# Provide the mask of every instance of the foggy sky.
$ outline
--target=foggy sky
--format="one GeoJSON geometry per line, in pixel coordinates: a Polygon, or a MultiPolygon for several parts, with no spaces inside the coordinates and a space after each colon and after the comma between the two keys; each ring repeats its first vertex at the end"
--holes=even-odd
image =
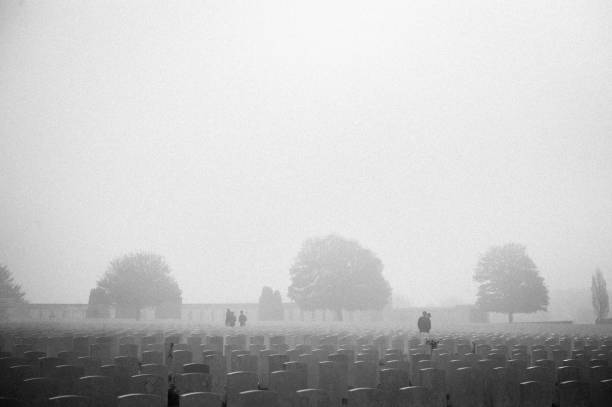
{"type": "Polygon", "coordinates": [[[612,279],[612,3],[608,1],[415,2],[241,1],[5,1],[0,2],[0,262],[7,265],[32,302],[86,302],[90,290],[115,256],[143,249],[164,255],[183,291],[184,302],[256,301],[264,284],[286,293],[289,268],[304,239],[334,233],[357,240],[380,256],[394,292],[419,305],[474,301],[472,274],[479,257],[488,247],[512,241],[523,243],[551,289],[590,286],[590,277],[597,266],[612,279]]]}

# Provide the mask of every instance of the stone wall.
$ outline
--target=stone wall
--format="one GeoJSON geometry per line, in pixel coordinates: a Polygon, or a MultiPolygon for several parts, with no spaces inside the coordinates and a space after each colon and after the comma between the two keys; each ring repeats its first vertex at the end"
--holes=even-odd
{"type": "MultiPolygon", "coordinates": [[[[249,322],[258,321],[258,303],[232,303],[230,304],[182,304],[177,312],[173,312],[172,315],[180,315],[180,320],[189,323],[223,323],[225,319],[225,313],[228,308],[238,315],[242,309],[247,316],[249,322]]],[[[88,304],[25,304],[11,307],[7,311],[10,320],[34,320],[38,321],[71,320],[84,320],[87,316],[88,304]]],[[[343,312],[343,321],[348,322],[369,322],[392,321],[410,325],[415,323],[424,308],[402,308],[394,309],[388,308],[382,311],[365,311],[343,312]]],[[[474,306],[457,306],[445,308],[428,308],[427,311],[432,312],[432,324],[487,322],[489,319],[474,320],[474,306]]],[[[329,310],[303,311],[294,303],[284,303],[284,321],[323,322],[335,321],[335,314],[329,310]]],[[[146,308],[140,311],[139,319],[143,321],[151,321],[160,319],[160,312],[154,308],[146,308]]],[[[109,312],[110,318],[120,318],[127,315],[124,311],[111,306],[109,312]]],[[[168,319],[168,315],[163,315],[164,319],[168,319]]]]}

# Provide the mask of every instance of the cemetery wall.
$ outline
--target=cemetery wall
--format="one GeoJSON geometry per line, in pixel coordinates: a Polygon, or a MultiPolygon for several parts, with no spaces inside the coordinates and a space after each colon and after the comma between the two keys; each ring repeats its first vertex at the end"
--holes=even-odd
{"type": "MultiPolygon", "coordinates": [[[[10,320],[57,321],[83,320],[88,318],[88,304],[33,304],[14,305],[6,310],[10,320]]],[[[250,322],[258,321],[258,303],[229,303],[227,304],[180,304],[180,310],[175,314],[180,316],[180,320],[189,323],[223,323],[225,319],[225,313],[228,308],[238,315],[241,309],[245,312],[250,322]]],[[[389,307],[381,311],[365,311],[343,312],[343,321],[348,322],[368,322],[389,321],[416,322],[424,308],[401,308],[393,309],[389,307]]],[[[487,322],[487,319],[473,320],[474,306],[456,306],[450,307],[426,308],[432,315],[433,324],[487,322]]],[[[284,303],[284,321],[323,322],[330,322],[335,320],[335,313],[323,310],[312,311],[303,311],[294,303],[284,303]]],[[[154,308],[146,308],[140,311],[140,321],[151,321],[160,319],[159,311],[154,308]]],[[[124,312],[110,305],[106,314],[112,319],[120,319],[124,312]]]]}
{"type": "Polygon", "coordinates": [[[432,325],[447,326],[459,323],[484,323],[489,322],[489,317],[488,313],[479,311],[473,305],[459,305],[452,307],[421,307],[397,308],[393,310],[392,319],[406,321],[417,321],[424,310],[432,314],[432,325]]]}

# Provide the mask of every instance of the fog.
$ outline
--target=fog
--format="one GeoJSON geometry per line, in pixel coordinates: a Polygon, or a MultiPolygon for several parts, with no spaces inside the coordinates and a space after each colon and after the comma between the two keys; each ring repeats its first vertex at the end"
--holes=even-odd
{"type": "Polygon", "coordinates": [[[524,244],[551,290],[589,288],[595,267],[612,279],[612,3],[608,1],[419,2],[217,1],[202,2],[130,1],[4,1],[0,5],[0,262],[7,265],[31,302],[84,302],[113,257],[144,249],[164,255],[182,289],[184,302],[256,301],[264,284],[287,293],[290,266],[304,239],[334,233],[357,240],[379,256],[395,296],[414,305],[473,303],[476,290],[471,278],[478,259],[490,246],[512,241],[524,244]]]}

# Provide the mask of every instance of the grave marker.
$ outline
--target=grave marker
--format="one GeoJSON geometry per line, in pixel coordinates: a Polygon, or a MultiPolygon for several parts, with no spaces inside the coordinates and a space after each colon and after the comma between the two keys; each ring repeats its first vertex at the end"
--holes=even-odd
{"type": "Polygon", "coordinates": [[[400,389],[399,394],[399,405],[404,405],[412,407],[434,407],[433,400],[430,390],[427,388],[419,386],[408,386],[400,389]]]}
{"type": "Polygon", "coordinates": [[[127,394],[123,395],[117,397],[117,407],[159,407],[163,405],[163,401],[161,397],[157,395],[153,394],[144,394],[135,393],[131,394],[127,394]]]}
{"type": "Polygon", "coordinates": [[[232,372],[225,375],[227,384],[226,389],[226,397],[227,407],[237,407],[238,405],[239,394],[245,391],[258,389],[258,379],[257,375],[251,372],[232,372]]]}
{"type": "MultiPolygon", "coordinates": [[[[168,382],[166,377],[162,377],[149,374],[140,374],[129,377],[129,392],[157,396],[161,401],[161,406],[163,407],[167,406],[168,396],[167,398],[168,388],[168,382]]],[[[149,398],[149,400],[153,400],[153,398],[149,398]]]]}
{"type": "Polygon", "coordinates": [[[297,390],[297,395],[299,402],[299,407],[331,407],[331,402],[328,394],[326,391],[319,389],[309,389],[297,390]]]}
{"type": "Polygon", "coordinates": [[[564,381],[559,383],[559,407],[590,407],[589,384],[571,380],[573,381],[564,381]]]}
{"type": "Polygon", "coordinates": [[[195,392],[211,392],[211,378],[209,374],[205,373],[183,373],[181,374],[176,374],[174,378],[176,389],[179,394],[183,394],[195,392]]]}
{"type": "Polygon", "coordinates": [[[275,371],[270,374],[269,390],[274,391],[278,396],[280,407],[293,407],[297,402],[297,396],[296,391],[299,390],[297,372],[285,370],[283,371],[275,371]]]}
{"type": "Polygon", "coordinates": [[[99,407],[111,406],[115,403],[117,392],[113,379],[106,376],[85,376],[78,379],[76,383],[76,393],[83,396],[89,397],[93,402],[94,406],[99,407]]]}
{"type": "Polygon", "coordinates": [[[91,399],[83,396],[71,395],[63,395],[49,398],[48,407],[91,407],[92,403],[91,399]]]}
{"type": "Polygon", "coordinates": [[[193,393],[181,394],[180,397],[180,407],[222,407],[222,401],[219,395],[215,393],[205,392],[191,392],[193,393]]]}
{"type": "Polygon", "coordinates": [[[380,389],[374,388],[358,388],[352,389],[348,391],[348,407],[385,407],[385,400],[384,393],[380,389]]]}
{"type": "Polygon", "coordinates": [[[534,381],[528,381],[520,383],[520,407],[550,407],[547,401],[547,397],[544,390],[544,386],[542,383],[534,381]]]}
{"type": "Polygon", "coordinates": [[[273,391],[257,390],[250,390],[242,392],[238,395],[238,407],[280,407],[279,398],[277,394],[273,391]]]}

